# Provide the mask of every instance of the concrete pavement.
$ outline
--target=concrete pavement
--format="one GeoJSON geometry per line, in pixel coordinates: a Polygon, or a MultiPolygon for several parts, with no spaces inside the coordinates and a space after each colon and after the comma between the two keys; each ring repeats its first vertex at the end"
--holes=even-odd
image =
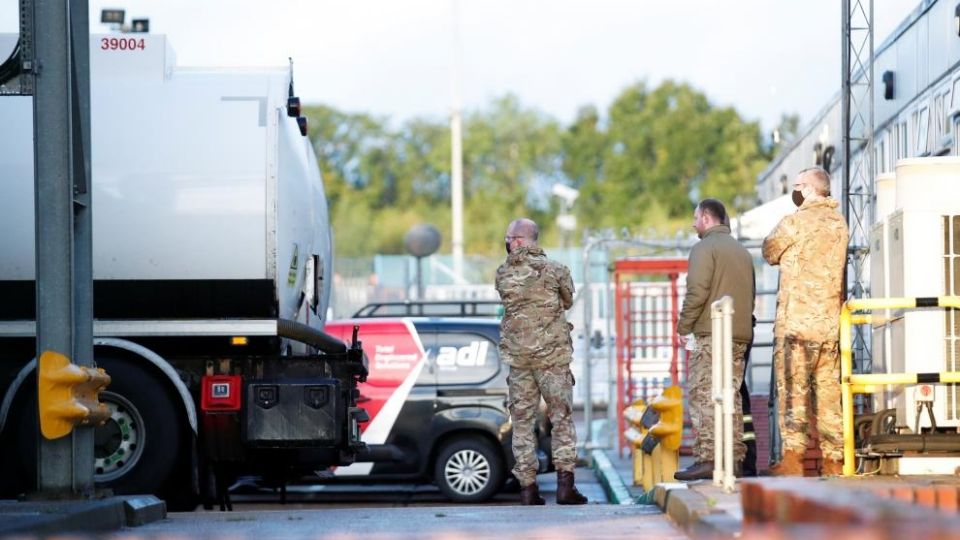
{"type": "MultiPolygon", "coordinates": [[[[804,538],[821,537],[887,540],[902,538],[955,538],[960,527],[960,475],[905,476],[887,476],[759,478],[738,479],[733,493],[726,493],[710,480],[658,484],[650,494],[632,484],[632,461],[609,450],[594,450],[594,466],[613,503],[622,505],[652,503],[664,511],[674,523],[692,537],[729,538],[804,538]]],[[[691,458],[681,458],[681,468],[693,463],[691,458]]]]}
{"type": "MultiPolygon", "coordinates": [[[[641,486],[633,486],[633,463],[626,449],[619,456],[615,449],[593,449],[590,454],[599,481],[604,488],[610,503],[616,505],[655,505],[672,519],[679,527],[692,536],[736,536],[742,531],[743,513],[740,498],[740,483],[738,482],[736,492],[726,493],[719,487],[713,485],[712,480],[658,484],[652,492],[645,492],[641,486]]],[[[593,432],[598,435],[594,441],[594,447],[607,436],[606,421],[595,421],[593,432]]],[[[693,463],[693,458],[682,456],[680,463],[681,469],[693,463]]]]}
{"type": "Polygon", "coordinates": [[[77,501],[26,501],[0,500],[0,536],[32,534],[42,535],[61,534],[67,532],[103,532],[114,531],[126,526],[134,527],[162,519],[166,516],[166,507],[164,502],[153,496],[129,496],[77,501]]]}

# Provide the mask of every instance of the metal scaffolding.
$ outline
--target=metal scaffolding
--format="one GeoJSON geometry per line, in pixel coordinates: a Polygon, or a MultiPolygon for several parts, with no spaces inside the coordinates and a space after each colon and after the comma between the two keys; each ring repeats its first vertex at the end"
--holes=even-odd
{"type": "MultiPolygon", "coordinates": [[[[850,233],[845,284],[848,299],[868,297],[870,293],[864,274],[868,263],[869,245],[869,230],[874,220],[874,195],[873,184],[875,176],[874,131],[874,51],[873,28],[874,15],[873,0],[842,0],[842,92],[841,101],[842,127],[841,164],[843,172],[843,207],[850,233]]],[[[859,325],[853,337],[854,363],[856,371],[867,374],[871,371],[871,359],[866,329],[859,325]]]]}

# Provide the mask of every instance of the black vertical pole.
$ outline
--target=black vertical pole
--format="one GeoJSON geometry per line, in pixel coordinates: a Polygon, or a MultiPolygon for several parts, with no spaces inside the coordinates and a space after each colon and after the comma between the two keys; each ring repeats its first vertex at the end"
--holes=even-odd
{"type": "Polygon", "coordinates": [[[423,301],[423,290],[422,267],[422,257],[416,257],[417,263],[417,301],[423,301]]]}

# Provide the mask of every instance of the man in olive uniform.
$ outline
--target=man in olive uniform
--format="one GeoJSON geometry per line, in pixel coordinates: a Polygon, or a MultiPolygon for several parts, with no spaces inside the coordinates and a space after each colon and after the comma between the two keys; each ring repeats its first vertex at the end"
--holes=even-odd
{"type": "Polygon", "coordinates": [[[536,456],[537,440],[534,427],[541,396],[545,400],[552,427],[552,454],[558,477],[557,504],[585,504],[588,500],[574,487],[574,470],[577,458],[576,435],[572,417],[572,389],[574,379],[569,367],[572,360],[571,326],[566,320],[565,313],[573,304],[574,285],[567,267],[548,258],[537,243],[539,233],[537,225],[529,219],[518,219],[511,222],[505,236],[507,259],[497,270],[495,285],[504,307],[499,348],[501,358],[511,368],[508,380],[510,409],[513,426],[512,445],[516,464],[513,471],[521,486],[521,505],[542,505],[546,503],[539,493],[536,478],[538,463],[536,456]]]}
{"type": "Polygon", "coordinates": [[[808,406],[817,421],[824,475],[833,475],[842,473],[842,423],[839,381],[839,314],[843,300],[842,291],[848,236],[847,224],[837,210],[838,202],[830,197],[830,175],[820,167],[803,170],[796,178],[793,199],[799,210],[783,219],[763,242],[763,256],[768,263],[780,266],[780,278],[774,334],[774,355],[779,423],[783,449],[781,461],[770,469],[773,475],[803,476],[803,458],[811,428],[808,406]]]}
{"type": "MultiPolygon", "coordinates": [[[[690,251],[685,296],[676,331],[682,336],[694,333],[695,344],[689,364],[687,384],[691,423],[697,430],[693,451],[696,462],[686,469],[675,474],[675,479],[683,481],[712,478],[715,438],[714,429],[714,405],[712,399],[712,331],[711,304],[725,295],[733,299],[733,387],[739,389],[743,378],[746,348],[753,338],[752,319],[755,291],[753,261],[749,253],[731,234],[724,205],[715,199],[705,199],[698,204],[694,213],[694,228],[701,240],[690,251]]],[[[734,436],[734,461],[738,473],[746,452],[743,436],[742,402],[735,399],[734,436]]]]}

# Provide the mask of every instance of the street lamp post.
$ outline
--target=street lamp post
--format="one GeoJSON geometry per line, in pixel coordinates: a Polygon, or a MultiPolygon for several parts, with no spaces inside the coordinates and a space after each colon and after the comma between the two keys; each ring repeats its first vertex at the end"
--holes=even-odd
{"type": "Polygon", "coordinates": [[[453,269],[456,280],[461,280],[463,275],[463,183],[462,158],[462,135],[460,93],[460,68],[461,58],[459,28],[459,0],[452,0],[453,22],[453,60],[451,130],[451,176],[452,240],[453,269]]]}

